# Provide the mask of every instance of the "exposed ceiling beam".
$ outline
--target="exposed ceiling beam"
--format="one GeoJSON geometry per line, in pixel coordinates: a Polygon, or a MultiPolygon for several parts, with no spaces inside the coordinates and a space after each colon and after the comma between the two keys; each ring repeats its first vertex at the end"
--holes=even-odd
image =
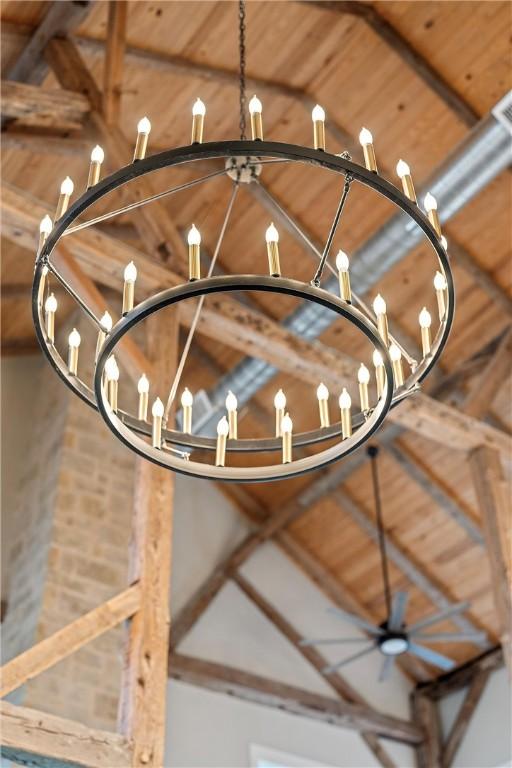
{"type": "Polygon", "coordinates": [[[439,676],[436,680],[419,683],[417,687],[425,695],[435,699],[439,699],[449,695],[471,684],[473,680],[483,672],[497,670],[503,667],[504,661],[502,648],[499,646],[489,650],[451,671],[439,676]]]}
{"type": "Polygon", "coordinates": [[[510,553],[510,543],[508,526],[510,515],[509,497],[507,493],[500,456],[497,452],[481,447],[474,451],[469,458],[475,491],[480,509],[490,570],[494,604],[505,660],[512,678],[512,639],[511,635],[512,617],[512,600],[510,591],[509,572],[510,564],[506,560],[510,553]]]}
{"type": "Polygon", "coordinates": [[[132,749],[128,741],[118,734],[92,729],[82,724],[36,710],[14,705],[4,701],[0,705],[0,713],[2,724],[0,731],[1,757],[14,763],[39,768],[71,768],[106,768],[125,768],[132,764],[132,749]]]}
{"type": "Polygon", "coordinates": [[[119,119],[123,81],[124,55],[126,44],[126,35],[128,8],[127,0],[110,0],[108,6],[108,14],[106,48],[103,83],[103,113],[107,124],[116,124],[119,119]]]}
{"type": "Polygon", "coordinates": [[[306,0],[311,6],[323,8],[336,13],[352,15],[362,19],[378,36],[424,83],[431,90],[443,101],[447,108],[456,115],[459,120],[469,127],[475,126],[479,119],[479,115],[469,102],[463,98],[433,65],[379,12],[378,7],[365,2],[357,2],[353,0],[306,0]]]}
{"type": "Polygon", "coordinates": [[[0,105],[3,117],[16,119],[16,124],[26,124],[55,127],[61,130],[77,130],[81,128],[86,115],[90,110],[89,100],[81,94],[61,89],[48,89],[28,84],[1,80],[0,105]]]}
{"type": "Polygon", "coordinates": [[[441,756],[442,752],[442,737],[440,717],[438,705],[436,701],[425,696],[420,690],[416,689],[412,692],[411,699],[411,710],[414,721],[424,734],[424,739],[418,746],[416,752],[417,762],[418,768],[442,768],[441,756]]]}
{"type": "Polygon", "coordinates": [[[443,768],[451,768],[460,745],[467,731],[473,715],[484,692],[490,675],[490,671],[486,670],[477,675],[473,680],[470,685],[457,715],[443,746],[442,753],[442,764],[443,768]]]}
{"type": "Polygon", "coordinates": [[[373,732],[383,737],[415,745],[422,741],[422,732],[417,726],[401,719],[384,715],[359,704],[353,704],[306,691],[286,684],[265,678],[224,665],[178,654],[172,654],[169,661],[169,677],[198,686],[290,713],[307,717],[344,728],[373,732]]]}
{"type": "MultiPolygon", "coordinates": [[[[243,593],[257,608],[281,633],[292,644],[296,650],[317,672],[324,680],[338,695],[343,700],[364,706],[369,706],[362,696],[338,673],[327,674],[324,670],[328,662],[315,647],[301,645],[302,636],[285,618],[247,579],[237,572],[231,578],[243,593]]],[[[376,757],[380,764],[386,768],[396,768],[395,764],[380,744],[375,734],[362,731],[361,736],[363,740],[376,757]]]]}
{"type": "Polygon", "coordinates": [[[78,155],[85,157],[92,147],[92,141],[82,138],[64,136],[46,135],[45,133],[28,130],[21,130],[8,128],[2,132],[1,140],[3,151],[11,149],[31,152],[46,155],[56,155],[73,156],[78,155]]]}
{"type": "Polygon", "coordinates": [[[489,409],[499,391],[508,379],[512,366],[512,328],[509,328],[503,337],[498,347],[484,369],[472,382],[468,393],[463,405],[464,412],[472,417],[481,418],[489,409]]]}
{"type": "Polygon", "coordinates": [[[493,301],[504,313],[507,317],[512,317],[512,299],[506,290],[500,286],[487,270],[480,266],[470,252],[455,241],[448,229],[449,248],[449,252],[454,266],[460,266],[467,274],[471,276],[480,289],[484,290],[493,301]]]}
{"type": "Polygon", "coordinates": [[[40,349],[35,334],[32,337],[13,339],[8,338],[1,341],[1,357],[9,357],[31,355],[36,354],[40,349]]]}
{"type": "Polygon", "coordinates": [[[83,22],[92,7],[93,3],[89,0],[69,0],[65,4],[59,0],[55,0],[46,4],[47,11],[39,25],[33,30],[22,51],[15,61],[7,71],[4,79],[35,84],[40,84],[48,71],[48,67],[43,57],[44,50],[48,42],[56,36],[64,36],[83,22]]]}

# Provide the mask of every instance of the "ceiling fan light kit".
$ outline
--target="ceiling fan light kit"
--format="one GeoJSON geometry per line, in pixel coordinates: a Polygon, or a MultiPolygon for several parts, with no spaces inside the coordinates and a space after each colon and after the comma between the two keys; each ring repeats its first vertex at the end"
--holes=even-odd
{"type": "Polygon", "coordinates": [[[425,213],[418,207],[410,167],[401,159],[397,166],[398,186],[379,175],[373,137],[368,128],[362,128],[359,138],[365,163],[355,163],[345,151],[339,154],[328,152],[325,131],[326,111],[318,104],[312,111],[312,147],[264,140],[263,104],[255,94],[249,102],[251,140],[245,137],[246,107],[243,2],[240,32],[240,139],[205,143],[207,108],[199,97],[192,106],[191,144],[150,155],[151,123],[146,116],[138,122],[132,163],[101,179],[105,154],[98,145],[91,152],[86,191],[72,203],[74,184],[68,176],[61,184],[54,221],[47,216],[41,222],[32,297],[32,309],[37,336],[45,356],[69,388],[97,411],[115,435],[132,450],[156,464],[196,477],[241,482],[280,480],[318,469],[349,454],[371,438],[392,408],[415,393],[440,356],[452,326],[454,311],[453,280],[435,198],[429,192],[425,197],[425,213]],[[276,433],[264,438],[240,438],[235,408],[220,414],[216,436],[193,434],[193,393],[181,378],[206,295],[243,291],[279,293],[324,306],[361,333],[373,347],[373,357],[355,368],[353,379],[359,389],[358,409],[340,382],[338,419],[332,424],[329,415],[329,392],[321,381],[318,387],[319,427],[305,432],[294,430],[292,409],[286,409],[286,396],[280,389],[279,408],[275,403],[276,433]],[[53,255],[60,242],[73,233],[186,190],[197,189],[223,175],[232,191],[207,274],[201,274],[201,232],[192,221],[187,235],[188,279],[138,302],[136,298],[137,265],[128,263],[120,280],[123,298],[122,314],[114,323],[108,312],[100,319],[65,279],[54,263],[53,255]],[[417,361],[390,332],[385,299],[377,294],[371,308],[358,295],[350,281],[350,257],[340,249],[335,255],[333,245],[350,190],[360,184],[381,195],[403,212],[412,226],[419,227],[435,253],[436,265],[432,272],[433,283],[427,287],[426,302],[437,301],[439,322],[434,332],[432,316],[425,307],[420,311],[418,332],[424,356],[417,361]],[[279,232],[272,221],[261,235],[261,274],[213,275],[213,270],[231,218],[237,192],[241,184],[257,184],[267,165],[273,168],[296,166],[321,169],[340,177],[340,197],[317,267],[309,283],[286,277],[286,256],[279,244],[279,232]],[[178,368],[172,374],[169,393],[154,391],[146,376],[135,413],[125,411],[118,389],[120,374],[116,361],[117,347],[125,335],[148,317],[190,298],[199,301],[178,368]],[[82,219],[93,204],[106,200],[121,187],[164,169],[206,161],[222,161],[222,168],[98,216],[82,219]],[[62,285],[97,331],[94,379],[89,384],[80,377],[82,365],[78,330],[70,333],[67,360],[61,356],[54,343],[59,309],[52,289],[54,280],[62,285]],[[258,466],[233,464],[230,457],[249,453],[275,455],[274,462],[258,466]],[[339,279],[339,296],[321,286],[326,269],[339,279]],[[170,414],[180,390],[182,406],[179,430],[171,423],[170,414]],[[376,387],[375,399],[367,388],[373,377],[376,387]],[[305,447],[317,447],[317,453],[305,452],[305,447]],[[227,416],[228,433],[224,435],[224,420],[227,416]],[[207,459],[197,461],[196,452],[207,459]]]}

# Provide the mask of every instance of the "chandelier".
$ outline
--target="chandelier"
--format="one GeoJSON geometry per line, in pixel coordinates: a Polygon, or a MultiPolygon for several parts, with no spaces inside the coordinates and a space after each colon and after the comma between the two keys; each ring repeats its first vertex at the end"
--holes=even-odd
{"type": "MultiPolygon", "coordinates": [[[[389,410],[418,390],[420,383],[434,366],[446,342],[453,321],[454,303],[453,281],[435,199],[429,192],[424,199],[425,213],[419,208],[409,166],[400,159],[396,168],[399,186],[379,176],[372,134],[364,127],[359,136],[365,163],[355,163],[347,152],[332,154],[326,147],[324,110],[317,104],[312,112],[313,147],[264,140],[262,102],[254,95],[249,103],[251,139],[246,139],[245,48],[245,10],[243,0],[239,3],[240,81],[240,139],[204,143],[206,107],[199,98],[192,106],[191,144],[152,155],[148,154],[151,125],[146,116],[138,122],[133,163],[101,179],[104,152],[98,145],[91,152],[87,190],[70,205],[75,186],[69,177],[62,182],[54,222],[48,215],[41,221],[32,297],[33,320],[42,350],[67,387],[97,411],[114,434],[133,451],[155,463],[175,471],[203,478],[244,482],[272,481],[290,477],[330,464],[358,448],[376,432],[389,410]],[[284,392],[279,389],[274,398],[275,432],[264,438],[238,437],[237,393],[226,392],[226,413],[218,420],[216,436],[196,434],[193,428],[194,394],[180,381],[206,295],[250,291],[284,294],[329,309],[370,341],[374,355],[353,372],[359,391],[357,408],[345,387],[338,393],[339,419],[331,424],[327,386],[318,382],[319,428],[303,432],[294,431],[284,392]],[[201,234],[191,221],[188,236],[188,282],[162,290],[137,304],[133,303],[137,269],[132,261],[124,269],[122,316],[115,323],[107,312],[100,319],[61,274],[51,258],[60,241],[75,232],[161,199],[204,184],[222,175],[231,186],[231,194],[207,274],[201,274],[201,234]],[[349,191],[359,183],[390,201],[420,228],[433,249],[438,264],[427,290],[437,296],[438,319],[435,323],[425,307],[418,313],[422,359],[416,361],[388,330],[386,301],[378,294],[370,307],[351,287],[349,257],[339,249],[333,259],[333,245],[349,191]],[[319,167],[342,178],[340,199],[322,251],[315,251],[319,265],[308,283],[282,275],[278,230],[271,221],[262,237],[261,274],[213,274],[240,185],[257,184],[267,165],[280,166],[319,167]],[[188,299],[197,300],[194,316],[168,395],[151,392],[151,383],[142,370],[137,390],[138,405],[133,414],[118,405],[119,369],[115,358],[118,343],[148,317],[188,299]],[[166,190],[95,217],[81,218],[99,200],[105,201],[123,185],[158,171],[207,160],[220,162],[218,169],[166,190]],[[92,382],[81,378],[80,334],[75,328],[69,333],[67,357],[60,354],[54,341],[58,308],[51,281],[59,282],[98,331],[92,382]],[[243,456],[260,453],[274,458],[268,464],[240,466],[229,461],[235,453],[243,456]],[[321,286],[326,270],[338,277],[336,293],[321,286]],[[180,391],[179,429],[172,414],[180,391]]],[[[299,226],[288,217],[298,233],[305,238],[299,226]]]]}

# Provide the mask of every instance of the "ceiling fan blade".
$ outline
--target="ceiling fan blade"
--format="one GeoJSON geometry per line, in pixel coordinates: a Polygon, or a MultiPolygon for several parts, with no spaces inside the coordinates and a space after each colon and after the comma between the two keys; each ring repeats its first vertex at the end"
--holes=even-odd
{"type": "Polygon", "coordinates": [[[466,600],[466,602],[457,603],[436,614],[430,616],[413,624],[408,630],[409,634],[410,634],[426,627],[439,622],[457,613],[463,612],[468,609],[470,604],[466,600]]]}
{"type": "Polygon", "coordinates": [[[371,645],[355,654],[354,654],[335,664],[327,666],[322,671],[327,674],[333,672],[350,663],[358,659],[375,650],[376,650],[377,646],[373,643],[371,645]]]}
{"type": "Polygon", "coordinates": [[[486,632],[461,632],[431,633],[433,634],[426,633],[410,632],[408,635],[426,642],[462,642],[477,643],[485,642],[487,638],[486,632]]]}
{"type": "Polygon", "coordinates": [[[394,663],[396,657],[392,656],[385,656],[382,665],[379,677],[379,682],[384,682],[389,679],[394,663]]]}
{"type": "Polygon", "coordinates": [[[382,634],[381,628],[371,624],[363,618],[342,609],[336,606],[332,606],[328,608],[329,612],[339,616],[341,618],[352,623],[373,635],[378,635],[382,634]]]}
{"type": "Polygon", "coordinates": [[[341,644],[345,644],[364,642],[368,643],[368,638],[363,636],[355,638],[347,638],[325,639],[303,639],[299,641],[299,645],[305,647],[305,646],[320,645],[341,644]]]}
{"type": "Polygon", "coordinates": [[[404,621],[403,621],[405,614],[408,598],[408,593],[404,591],[399,591],[394,595],[392,603],[391,614],[388,620],[388,628],[393,631],[398,631],[402,628],[404,621]]]}
{"type": "Polygon", "coordinates": [[[412,643],[411,642],[409,645],[408,651],[417,657],[430,664],[447,671],[452,669],[456,666],[456,662],[449,658],[441,654],[423,646],[412,643]]]}

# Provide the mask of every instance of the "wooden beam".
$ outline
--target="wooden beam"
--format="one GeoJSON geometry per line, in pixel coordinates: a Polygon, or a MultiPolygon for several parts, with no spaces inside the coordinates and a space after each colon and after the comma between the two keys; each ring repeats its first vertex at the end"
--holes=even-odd
{"type": "Polygon", "coordinates": [[[47,65],[43,57],[44,50],[48,42],[56,36],[64,36],[81,23],[88,14],[93,4],[90,0],[69,0],[65,4],[58,0],[46,4],[47,10],[39,26],[35,28],[18,58],[8,70],[5,78],[12,81],[40,84],[47,72],[47,65]]]}
{"type": "Polygon", "coordinates": [[[1,344],[1,357],[9,357],[31,355],[36,354],[40,349],[40,348],[35,335],[26,338],[12,339],[2,339],[1,344]]]}
{"type": "Polygon", "coordinates": [[[508,317],[512,317],[512,299],[506,290],[503,289],[492,277],[487,270],[483,269],[470,252],[454,240],[450,233],[448,233],[449,247],[451,261],[454,266],[459,266],[469,275],[473,278],[477,286],[486,292],[493,301],[508,317]]]}
{"type": "Polygon", "coordinates": [[[440,699],[472,684],[473,680],[483,672],[489,671],[490,672],[502,668],[504,663],[503,652],[501,646],[498,646],[489,650],[451,671],[443,674],[433,681],[419,683],[417,687],[423,695],[427,696],[434,699],[440,699]]]}
{"type": "MultiPolygon", "coordinates": [[[[134,508],[129,580],[141,582],[141,607],[130,623],[119,707],[119,728],[121,733],[133,743],[134,751],[130,765],[134,767],[160,768],[163,764],[165,732],[166,687],[170,618],[169,614],[174,486],[175,474],[138,457],[135,472],[134,508]]],[[[178,348],[178,322],[171,327],[167,324],[164,333],[158,333],[155,318],[149,318],[148,323],[148,353],[153,364],[155,389],[162,396],[168,385],[166,378],[169,369],[174,370],[177,362],[178,348]]]]}
{"type": "MultiPolygon", "coordinates": [[[[386,545],[388,557],[402,572],[416,586],[441,610],[448,608],[456,602],[447,596],[445,587],[436,582],[432,574],[428,573],[423,565],[414,559],[412,553],[405,551],[391,531],[386,531],[386,545]]],[[[370,517],[353,499],[346,490],[339,489],[332,494],[332,498],[371,539],[374,543],[378,543],[378,535],[376,525],[370,517]]],[[[464,616],[457,614],[450,619],[463,631],[467,632],[482,631],[472,621],[464,616]]]]}
{"type": "MultiPolygon", "coordinates": [[[[119,128],[112,125],[108,125],[103,115],[103,96],[90,72],[86,66],[74,42],[68,39],[55,39],[48,44],[45,55],[62,87],[83,93],[89,98],[91,106],[91,118],[101,142],[105,148],[108,161],[118,168],[132,163],[133,148],[119,128]]],[[[183,276],[188,276],[188,269],[186,265],[187,251],[184,241],[163,203],[158,200],[149,205],[136,209],[135,223],[143,240],[160,260],[168,261],[173,257],[173,268],[183,276]]],[[[119,190],[122,198],[132,202],[136,199],[144,199],[153,195],[154,190],[148,178],[139,178],[135,189],[123,187],[119,190]]]]}
{"type": "Polygon", "coordinates": [[[134,614],[140,606],[140,589],[138,584],[134,584],[127,589],[74,621],[38,643],[5,664],[0,669],[0,698],[5,696],[42,672],[48,669],[86,644],[134,614]]]}
{"type": "Polygon", "coordinates": [[[31,152],[37,154],[49,155],[78,156],[85,157],[92,147],[92,141],[80,138],[65,136],[48,135],[44,133],[27,130],[14,129],[9,128],[2,132],[2,147],[4,151],[13,149],[15,150],[31,152]]]}
{"type": "Polygon", "coordinates": [[[86,727],[85,725],[32,709],[13,705],[6,702],[0,702],[0,715],[2,726],[0,730],[0,740],[2,757],[15,763],[36,768],[101,768],[126,768],[130,765],[131,748],[126,739],[119,735],[86,727]]]}
{"type": "Polygon", "coordinates": [[[488,411],[500,389],[508,379],[512,366],[512,327],[506,333],[496,351],[483,371],[473,380],[463,406],[464,412],[472,417],[481,418],[488,411]]]}
{"type": "Polygon", "coordinates": [[[437,95],[459,120],[469,127],[473,127],[479,119],[479,115],[474,109],[432,65],[389,21],[382,16],[377,8],[369,3],[339,0],[305,0],[310,4],[318,8],[324,8],[337,13],[354,15],[362,19],[393,52],[422,80],[425,85],[437,95]]]}
{"type": "Polygon", "coordinates": [[[482,446],[497,450],[508,456],[512,449],[512,441],[509,435],[486,423],[473,418],[444,403],[440,402],[425,394],[421,393],[412,396],[401,402],[399,406],[389,413],[388,419],[393,422],[436,442],[442,443],[445,447],[464,452],[482,446]]]}
{"type": "Polygon", "coordinates": [[[490,673],[487,669],[475,677],[470,685],[463,702],[442,749],[442,764],[443,768],[448,768],[452,765],[457,752],[466,733],[472,717],[477,706],[486,687],[490,673]]]}
{"type": "Polygon", "coordinates": [[[103,85],[103,114],[108,125],[116,124],[119,120],[121,101],[123,77],[124,55],[126,43],[126,33],[128,6],[126,0],[110,0],[108,10],[106,49],[103,85]]]}
{"type": "Polygon", "coordinates": [[[320,695],[223,665],[178,654],[174,654],[170,656],[169,673],[171,678],[183,680],[188,683],[290,713],[303,716],[348,729],[369,731],[384,737],[415,745],[421,741],[422,735],[420,730],[413,724],[401,719],[384,715],[362,705],[345,702],[320,695]]]}
{"type": "Polygon", "coordinates": [[[484,546],[484,540],[479,524],[469,509],[465,508],[449,487],[432,470],[428,465],[423,462],[401,442],[386,444],[386,450],[400,466],[404,471],[425,493],[429,495],[436,504],[464,530],[471,540],[480,546],[484,546]]]}
{"type": "Polygon", "coordinates": [[[507,562],[506,558],[508,535],[506,530],[509,520],[509,503],[506,495],[501,460],[498,453],[482,447],[474,451],[470,457],[470,463],[475,491],[480,509],[491,575],[494,603],[505,660],[512,676],[511,624],[512,618],[512,606],[507,562]]]}
{"type": "Polygon", "coordinates": [[[441,730],[438,705],[436,701],[422,694],[420,690],[416,689],[412,692],[411,699],[411,709],[414,723],[422,730],[424,738],[417,748],[417,756],[419,768],[442,768],[442,762],[441,755],[442,751],[441,730]]]}
{"type": "Polygon", "coordinates": [[[0,99],[0,106],[3,117],[16,119],[18,123],[34,125],[55,127],[64,130],[77,130],[81,128],[85,117],[90,110],[89,100],[81,94],[61,89],[48,89],[37,86],[3,80],[1,84],[0,99]]]}
{"type": "MultiPolygon", "coordinates": [[[[302,636],[284,617],[279,611],[266,600],[263,596],[250,582],[237,572],[231,578],[245,595],[258,609],[283,635],[339,696],[343,700],[364,706],[369,706],[365,700],[339,673],[328,674],[323,671],[329,662],[314,647],[301,645],[302,636]]],[[[380,764],[386,768],[395,768],[395,764],[380,744],[375,734],[362,731],[361,736],[363,740],[376,757],[380,764]]]]}

